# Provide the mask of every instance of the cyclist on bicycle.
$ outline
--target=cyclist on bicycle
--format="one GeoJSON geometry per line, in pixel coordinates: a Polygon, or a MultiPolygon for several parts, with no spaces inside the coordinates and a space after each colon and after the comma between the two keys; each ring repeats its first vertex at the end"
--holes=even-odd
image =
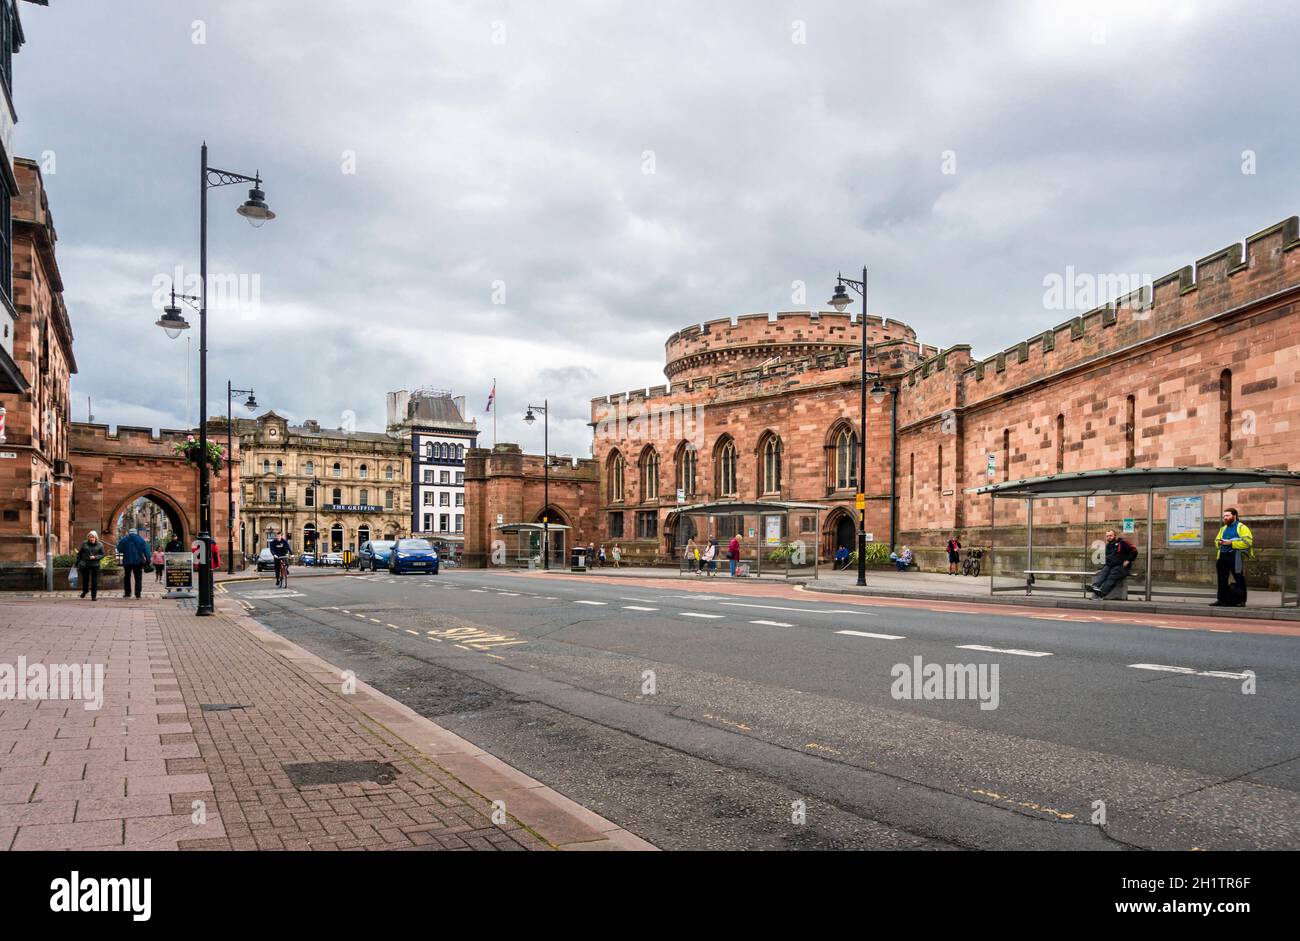
{"type": "Polygon", "coordinates": [[[291,550],[290,544],[282,534],[277,534],[275,538],[271,540],[268,546],[275,561],[276,571],[276,587],[287,587],[288,560],[291,550]]]}

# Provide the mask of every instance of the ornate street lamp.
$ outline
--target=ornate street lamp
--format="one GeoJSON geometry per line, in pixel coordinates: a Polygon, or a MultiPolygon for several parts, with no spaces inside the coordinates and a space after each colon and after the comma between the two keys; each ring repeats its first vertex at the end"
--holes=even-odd
{"type": "Polygon", "coordinates": [[[550,465],[549,444],[549,421],[548,400],[544,399],[543,407],[529,405],[524,421],[531,426],[536,422],[535,410],[542,412],[544,427],[544,497],[543,520],[543,566],[545,570],[549,570],[549,472],[550,465]]]}
{"type": "Polygon", "coordinates": [[[867,366],[868,356],[868,329],[867,318],[868,270],[864,265],[861,282],[837,274],[837,283],[829,304],[838,311],[844,311],[852,302],[845,285],[858,292],[862,298],[862,313],[860,322],[861,338],[860,415],[860,450],[855,501],[858,517],[857,559],[857,585],[866,586],[865,485],[866,466],[867,382],[869,376],[876,376],[878,385],[878,374],[869,374],[867,366]]]}
{"type": "MultiPolygon", "coordinates": [[[[197,538],[203,545],[202,561],[198,568],[199,586],[196,615],[209,616],[214,613],[214,592],[211,553],[212,544],[209,469],[207,462],[207,342],[207,211],[208,189],[241,183],[252,183],[248,198],[236,211],[256,227],[274,218],[275,214],[267,207],[259,173],[252,176],[208,166],[208,146],[205,141],[201,147],[200,194],[200,266],[201,292],[198,298],[200,341],[199,418],[200,452],[205,458],[200,462],[199,497],[199,532],[197,538]]],[[[156,323],[173,339],[188,327],[175,303],[179,296],[193,305],[195,299],[184,295],[176,295],[173,287],[172,304],[164,310],[164,316],[156,323]]]]}

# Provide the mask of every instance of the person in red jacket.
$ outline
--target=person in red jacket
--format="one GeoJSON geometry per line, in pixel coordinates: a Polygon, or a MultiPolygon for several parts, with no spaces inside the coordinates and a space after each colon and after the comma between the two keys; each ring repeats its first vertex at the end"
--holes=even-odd
{"type": "Polygon", "coordinates": [[[956,533],[953,533],[948,541],[946,545],[949,573],[951,575],[959,575],[959,570],[961,544],[956,533]]]}
{"type": "Polygon", "coordinates": [[[729,543],[727,553],[730,564],[730,575],[734,578],[737,574],[737,568],[740,557],[740,544],[738,535],[733,535],[729,543]]]}

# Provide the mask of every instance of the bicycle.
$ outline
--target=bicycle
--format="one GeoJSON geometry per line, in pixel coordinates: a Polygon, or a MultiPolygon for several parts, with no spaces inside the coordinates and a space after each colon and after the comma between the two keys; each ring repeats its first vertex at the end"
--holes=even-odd
{"type": "Polygon", "coordinates": [[[276,562],[276,588],[287,588],[289,566],[287,557],[277,557],[276,562]]]}
{"type": "Polygon", "coordinates": [[[981,561],[983,554],[983,549],[970,549],[967,553],[966,557],[962,564],[962,575],[967,576],[978,577],[981,569],[981,561]]]}

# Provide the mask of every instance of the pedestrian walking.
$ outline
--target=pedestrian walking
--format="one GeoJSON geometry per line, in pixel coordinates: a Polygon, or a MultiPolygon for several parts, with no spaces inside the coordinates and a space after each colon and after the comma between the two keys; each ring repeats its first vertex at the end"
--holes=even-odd
{"type": "Polygon", "coordinates": [[[124,597],[129,599],[132,595],[132,585],[134,581],[134,595],[138,600],[141,596],[143,567],[150,557],[149,545],[134,528],[129,530],[126,536],[118,542],[117,551],[122,558],[124,597]]]}
{"type": "Polygon", "coordinates": [[[847,546],[840,545],[837,549],[834,556],[834,568],[838,570],[847,568],[850,557],[850,551],[847,546]]]}
{"type": "Polygon", "coordinates": [[[1247,588],[1244,572],[1245,558],[1253,558],[1253,534],[1247,525],[1241,521],[1236,508],[1227,508],[1223,514],[1223,524],[1216,537],[1217,599],[1211,606],[1246,606],[1247,588]]]}
{"type": "Polygon", "coordinates": [[[97,531],[90,531],[86,539],[79,548],[76,559],[76,565],[82,584],[82,591],[80,597],[84,599],[89,591],[92,601],[97,600],[98,580],[100,569],[100,564],[105,554],[104,545],[100,542],[97,531]]]}
{"type": "Polygon", "coordinates": [[[738,535],[733,535],[728,546],[727,555],[730,565],[730,575],[734,578],[737,574],[737,569],[740,556],[740,544],[738,535]]]}
{"type": "Polygon", "coordinates": [[[603,544],[599,547],[598,558],[600,567],[605,567],[606,563],[606,549],[603,544]]]}
{"type": "Polygon", "coordinates": [[[185,552],[185,545],[179,535],[174,535],[165,547],[165,552],[170,553],[185,552]]]}
{"type": "Polygon", "coordinates": [[[162,583],[164,580],[164,576],[166,557],[161,547],[156,547],[152,553],[151,562],[153,566],[156,577],[156,583],[162,583]]]}
{"type": "Polygon", "coordinates": [[[946,545],[948,565],[950,575],[959,575],[959,569],[961,544],[955,531],[951,536],[946,545]]]}
{"type": "Polygon", "coordinates": [[[702,558],[707,566],[707,577],[714,577],[716,573],[717,542],[716,538],[710,537],[709,542],[703,551],[702,558]]]}
{"type": "Polygon", "coordinates": [[[1137,548],[1116,534],[1115,530],[1106,530],[1105,536],[1106,542],[1103,568],[1094,577],[1091,588],[1095,600],[1104,600],[1122,580],[1131,574],[1132,566],[1138,555],[1137,548]]]}
{"type": "Polygon", "coordinates": [[[622,553],[621,546],[617,543],[613,546],[612,553],[613,562],[616,569],[620,567],[622,553]]]}

